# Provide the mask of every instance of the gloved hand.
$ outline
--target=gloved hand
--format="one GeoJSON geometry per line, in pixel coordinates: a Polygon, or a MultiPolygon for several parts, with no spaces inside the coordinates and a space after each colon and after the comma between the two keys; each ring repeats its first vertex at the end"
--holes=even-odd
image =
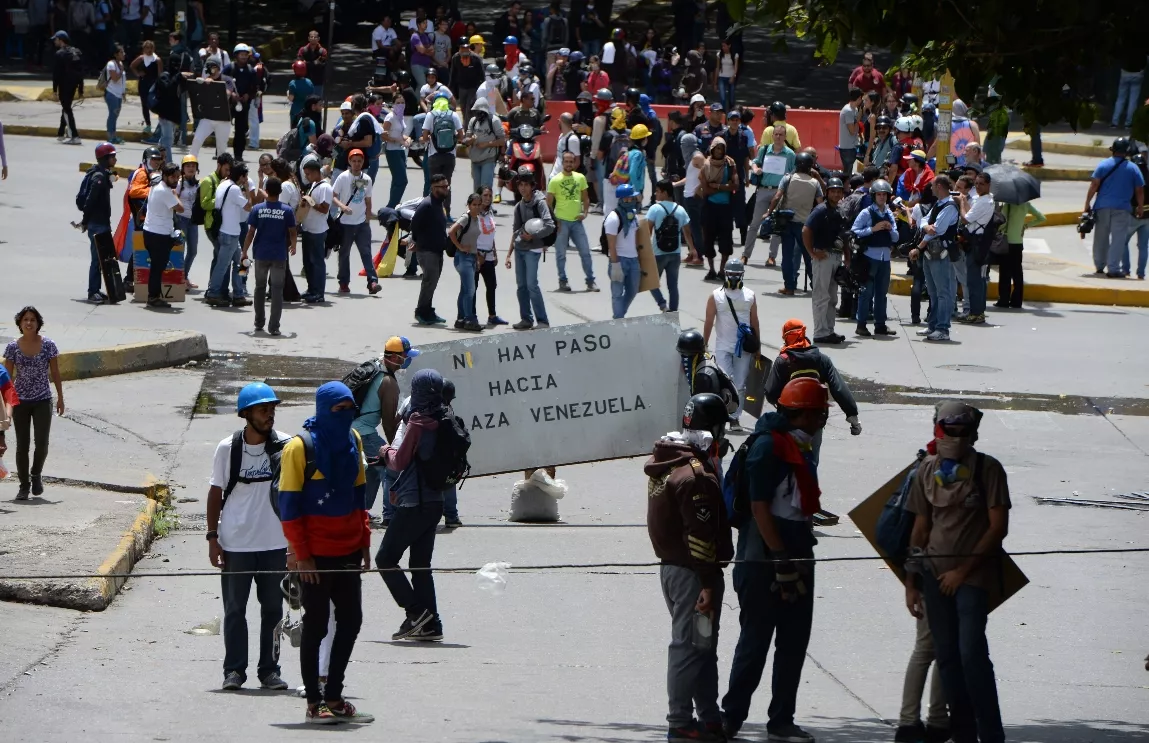
{"type": "Polygon", "coordinates": [[[847,421],[850,425],[850,433],[855,436],[862,434],[862,428],[857,415],[847,417],[847,421]]]}
{"type": "Polygon", "coordinates": [[[807,595],[807,588],[799,573],[797,568],[785,552],[772,552],[771,556],[774,561],[775,580],[771,586],[771,592],[779,592],[784,602],[795,603],[799,597],[807,595]]]}
{"type": "Polygon", "coordinates": [[[624,274],[620,262],[614,262],[609,264],[608,275],[610,281],[620,283],[624,281],[624,274]]]}

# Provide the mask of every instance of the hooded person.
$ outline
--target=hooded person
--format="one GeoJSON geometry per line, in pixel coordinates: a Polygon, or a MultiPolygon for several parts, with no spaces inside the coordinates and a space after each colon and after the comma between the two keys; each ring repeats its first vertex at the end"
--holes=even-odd
{"type": "Polygon", "coordinates": [[[1005,741],[994,672],[985,635],[991,592],[1000,586],[1002,543],[1008,531],[1011,502],[1006,473],[999,460],[975,450],[982,412],[958,400],[943,400],[934,408],[934,435],[911,480],[907,509],[916,515],[910,542],[910,555],[906,562],[906,605],[913,617],[922,617],[924,607],[950,712],[950,731],[954,740],[1005,741]]]}
{"type": "Polygon", "coordinates": [[[444,513],[444,504],[450,489],[436,489],[430,486],[421,464],[431,460],[449,407],[444,395],[444,378],[435,369],[420,369],[411,378],[409,405],[401,417],[405,425],[400,444],[381,447],[379,454],[388,470],[398,474],[390,490],[391,501],[396,507],[375,559],[376,566],[383,571],[382,578],[396,603],[405,610],[406,616],[398,631],[392,635],[392,640],[442,641],[442,624],[438,614],[433,574],[430,570],[437,525],[444,513]],[[414,571],[410,580],[398,567],[403,554],[410,550],[409,567],[414,571]]]}
{"type": "Polygon", "coordinates": [[[721,256],[719,265],[724,265],[733,253],[732,233],[734,222],[732,196],[738,188],[739,180],[736,163],[726,153],[726,141],[719,136],[711,140],[708,157],[700,170],[700,183],[699,194],[702,199],[701,211],[702,237],[700,253],[707,261],[709,268],[704,280],[720,280],[720,273],[715,271],[715,258],[721,256]],[[717,254],[714,248],[717,242],[717,254]]]}
{"type": "MultiPolygon", "coordinates": [[[[699,194],[701,171],[706,162],[706,158],[699,148],[697,138],[692,132],[688,131],[680,137],[682,157],[685,164],[685,176],[682,187],[683,205],[689,217],[689,227],[696,248],[702,245],[703,236],[702,223],[702,198],[699,194]]],[[[702,257],[696,253],[695,261],[691,262],[688,258],[685,262],[689,265],[702,265],[702,257]]]]}
{"type": "Polygon", "coordinates": [[[304,613],[300,665],[307,701],[306,722],[327,723],[342,721],[371,722],[374,718],[358,711],[342,698],[344,676],[362,621],[361,589],[359,572],[316,573],[312,571],[370,569],[370,533],[365,498],[365,462],[359,435],[351,428],[358,411],[351,391],[343,382],[331,381],[317,389],[315,414],[303,424],[304,433],[291,439],[283,448],[280,466],[278,505],[283,531],[289,543],[289,568],[300,572],[304,613]],[[319,689],[319,646],[327,632],[332,604],[336,625],[326,685],[319,689]]]}

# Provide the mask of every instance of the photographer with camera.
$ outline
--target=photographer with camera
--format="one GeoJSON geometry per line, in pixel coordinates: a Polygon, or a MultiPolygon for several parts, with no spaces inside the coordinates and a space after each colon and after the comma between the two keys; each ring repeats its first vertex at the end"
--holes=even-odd
{"type": "Polygon", "coordinates": [[[1134,218],[1141,219],[1144,215],[1144,193],[1145,179],[1137,165],[1127,160],[1132,141],[1125,137],[1117,137],[1111,146],[1112,158],[1100,164],[1093,172],[1078,230],[1083,238],[1096,225],[1093,241],[1093,256],[1096,273],[1111,278],[1122,278],[1128,275],[1128,265],[1122,268],[1121,264],[1126,252],[1128,238],[1131,233],[1134,218]]]}
{"type": "Polygon", "coordinates": [[[820,344],[839,344],[845,342],[845,337],[834,332],[836,319],[837,285],[835,281],[835,273],[843,261],[843,254],[849,239],[842,234],[847,231],[847,223],[837,207],[846,193],[842,180],[832,176],[826,183],[826,201],[814,208],[802,229],[803,246],[812,259],[812,300],[814,324],[814,342],[820,344]]]}
{"type": "Polygon", "coordinates": [[[817,178],[811,173],[815,164],[814,158],[807,152],[800,152],[795,156],[794,165],[795,171],[783,178],[770,206],[770,218],[773,232],[782,236],[782,268],[784,287],[778,293],[788,296],[795,294],[801,257],[798,251],[804,224],[813,210],[823,199],[822,189],[817,178]]]}
{"type": "Polygon", "coordinates": [[[922,258],[930,304],[927,316],[927,328],[917,332],[928,341],[948,341],[951,318],[956,297],[956,282],[951,264],[958,249],[956,239],[960,215],[958,207],[950,196],[952,182],[948,176],[942,174],[934,180],[934,193],[937,200],[925,218],[921,239],[917,247],[910,251],[910,259],[922,258]]]}
{"type": "MultiPolygon", "coordinates": [[[[890,280],[891,248],[898,240],[899,234],[896,219],[888,204],[894,190],[886,180],[875,180],[869,189],[873,203],[859,213],[851,229],[859,244],[865,248],[864,253],[854,259],[864,257],[868,269],[864,274],[866,279],[859,298],[856,315],[857,323],[856,335],[868,338],[872,335],[867,326],[872,302],[875,325],[874,332],[878,335],[893,336],[897,333],[886,326],[887,297],[890,280]]],[[[956,208],[954,216],[956,222],[956,208]]]]}

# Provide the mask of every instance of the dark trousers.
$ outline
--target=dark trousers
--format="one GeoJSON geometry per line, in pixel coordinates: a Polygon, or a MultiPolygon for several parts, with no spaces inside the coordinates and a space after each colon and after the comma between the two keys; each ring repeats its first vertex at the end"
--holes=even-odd
{"type": "MultiPolygon", "coordinates": [[[[147,101],[148,95],[154,84],[153,80],[140,79],[138,83],[139,94],[141,103],[141,108],[145,126],[151,128],[151,113],[147,101]]],[[[170,153],[168,153],[168,157],[170,162],[170,153]]]]}
{"type": "Polygon", "coordinates": [[[225,648],[223,667],[224,676],[234,671],[246,679],[249,640],[246,611],[253,579],[261,611],[258,676],[261,681],[271,673],[280,673],[279,656],[275,635],[276,627],[282,618],[283,598],[279,585],[284,573],[254,575],[234,573],[248,571],[286,571],[286,549],[251,552],[224,552],[224,566],[221,575],[221,585],[224,607],[223,633],[225,648]]]}
{"type": "Polygon", "coordinates": [[[475,299],[472,303],[472,315],[477,315],[477,290],[480,278],[485,282],[486,303],[488,308],[488,316],[493,317],[497,316],[496,307],[497,262],[489,258],[479,263],[476,275],[476,290],[475,299]]]}
{"type": "MultiPolygon", "coordinates": [[[[740,633],[732,664],[729,686],[722,705],[727,720],[743,723],[749,714],[751,699],[760,682],[773,635],[777,632],[772,675],[772,696],[768,711],[767,730],[773,730],[793,723],[800,680],[811,632],[815,588],[813,563],[798,565],[808,592],[793,603],[782,601],[779,592],[770,590],[775,577],[772,564],[750,564],[735,565],[733,579],[740,606],[740,633]]],[[[796,557],[813,557],[812,552],[792,554],[796,557]]]]}
{"type": "Polygon", "coordinates": [[[733,252],[733,240],[732,236],[733,220],[733,206],[729,203],[715,203],[705,199],[702,203],[702,246],[701,253],[704,257],[711,258],[715,256],[715,243],[721,256],[730,256],[733,252]]]}
{"type": "MultiPolygon", "coordinates": [[[[242,104],[242,110],[238,111],[234,111],[234,106],[230,104],[233,110],[233,147],[235,158],[242,161],[244,150],[247,144],[247,139],[249,127],[249,110],[252,103],[248,102],[242,104]]],[[[225,143],[220,147],[226,147],[225,143]]]]}
{"type": "Polygon", "coordinates": [[[951,730],[955,743],[1000,743],[1005,740],[993,667],[985,633],[988,614],[988,591],[963,583],[952,597],[942,595],[938,582],[932,575],[926,573],[923,577],[923,592],[930,629],[933,636],[938,668],[950,708],[951,730]]]}
{"type": "Polygon", "coordinates": [[[923,293],[925,285],[924,271],[919,258],[919,260],[908,263],[910,276],[912,277],[911,294],[911,317],[914,322],[920,321],[921,315],[921,306],[923,293]]]}
{"type": "Polygon", "coordinates": [[[48,447],[53,411],[53,403],[50,397],[39,401],[29,402],[22,402],[12,408],[11,413],[16,435],[16,461],[18,477],[21,485],[29,485],[29,476],[40,477],[48,452],[48,447]],[[29,474],[29,450],[32,439],[32,431],[33,425],[35,430],[35,450],[29,474]]]}
{"type": "Polygon", "coordinates": [[[1008,244],[1008,254],[1000,256],[999,273],[999,290],[997,302],[998,306],[1004,306],[1021,307],[1023,302],[1023,269],[1022,265],[1023,253],[1023,244],[1008,244]]]}
{"type": "Polygon", "coordinates": [[[428,251],[418,250],[416,254],[419,266],[422,270],[421,284],[416,313],[421,317],[430,318],[434,312],[433,298],[442,270],[444,253],[440,251],[428,251]]]}
{"type": "Polygon", "coordinates": [[[845,175],[847,181],[852,172],[854,164],[857,158],[857,148],[840,148],[839,152],[842,163],[842,171],[845,175]]]}
{"type": "MultiPolygon", "coordinates": [[[[300,667],[308,704],[316,704],[322,701],[341,701],[346,668],[362,623],[361,577],[359,572],[319,574],[319,583],[302,582],[303,629],[300,653],[300,667]],[[330,665],[323,695],[319,691],[319,655],[320,645],[328,630],[331,603],[333,604],[336,627],[331,649],[330,665]]],[[[314,556],[316,569],[353,569],[361,566],[361,553],[357,551],[342,557],[314,556]]]]}
{"type": "Polygon", "coordinates": [[[169,261],[172,248],[172,239],[170,234],[153,233],[145,230],[143,234],[145,247],[148,253],[150,262],[148,288],[148,300],[162,298],[162,274],[169,261]]]}
{"type": "Polygon", "coordinates": [[[325,292],[326,270],[325,260],[326,254],[325,243],[327,233],[311,233],[304,231],[302,237],[303,262],[307,283],[306,296],[322,300],[325,292]]]}
{"type": "Polygon", "coordinates": [[[452,179],[456,164],[456,156],[452,153],[436,153],[430,155],[427,159],[427,171],[430,176],[443,175],[448,179],[448,183],[452,179]]]}
{"type": "MultiPolygon", "coordinates": [[[[397,567],[405,551],[410,550],[408,566],[413,569],[429,568],[431,564],[436,533],[436,527],[443,515],[443,502],[428,502],[420,505],[396,508],[376,556],[376,566],[381,569],[397,567]]],[[[408,581],[407,575],[400,571],[383,572],[382,578],[397,604],[411,614],[417,614],[425,609],[437,615],[437,605],[433,575],[430,570],[416,570],[408,581]]]]}
{"type": "Polygon", "coordinates": [[[73,105],[78,83],[65,81],[58,89],[58,95],[61,108],[60,122],[57,133],[58,137],[68,136],[75,137],[79,136],[73,110],[73,105]]]}

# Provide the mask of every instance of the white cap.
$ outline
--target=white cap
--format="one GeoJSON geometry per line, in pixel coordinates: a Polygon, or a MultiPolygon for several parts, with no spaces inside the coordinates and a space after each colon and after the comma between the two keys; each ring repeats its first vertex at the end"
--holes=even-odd
{"type": "Polygon", "coordinates": [[[347,101],[343,101],[340,106],[340,111],[352,111],[353,109],[351,102],[347,101]]]}

